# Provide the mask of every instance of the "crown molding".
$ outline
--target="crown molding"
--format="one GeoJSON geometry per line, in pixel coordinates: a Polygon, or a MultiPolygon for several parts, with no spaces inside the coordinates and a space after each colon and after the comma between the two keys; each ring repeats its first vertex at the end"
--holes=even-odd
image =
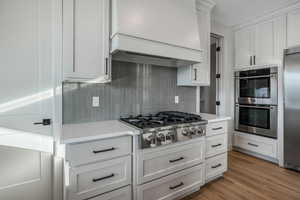
{"type": "Polygon", "coordinates": [[[211,10],[216,4],[214,1],[210,0],[196,0],[196,6],[197,10],[207,9],[211,10]]]}
{"type": "Polygon", "coordinates": [[[297,9],[300,9],[300,2],[283,8],[271,12],[263,16],[257,17],[256,18],[244,21],[244,22],[237,25],[232,26],[233,30],[237,30],[247,26],[250,26],[263,21],[269,20],[273,18],[278,17],[285,15],[289,14],[288,13],[293,11],[297,9]]]}

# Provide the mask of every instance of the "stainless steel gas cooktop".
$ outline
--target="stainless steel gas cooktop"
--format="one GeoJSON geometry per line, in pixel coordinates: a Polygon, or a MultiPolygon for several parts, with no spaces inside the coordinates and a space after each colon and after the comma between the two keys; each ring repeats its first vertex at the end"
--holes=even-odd
{"type": "Polygon", "coordinates": [[[170,144],[191,139],[200,137],[205,136],[206,131],[206,127],[207,121],[202,119],[201,116],[194,114],[175,111],[166,111],[164,112],[160,112],[156,114],[146,115],[131,116],[127,118],[121,118],[121,122],[122,121],[140,130],[141,131],[140,142],[140,148],[151,148],[170,144]]]}

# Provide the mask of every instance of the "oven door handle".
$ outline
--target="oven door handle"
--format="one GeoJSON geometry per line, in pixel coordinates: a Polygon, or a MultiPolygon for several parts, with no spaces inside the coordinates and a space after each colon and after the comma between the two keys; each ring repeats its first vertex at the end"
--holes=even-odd
{"type": "Polygon", "coordinates": [[[271,75],[267,75],[255,76],[241,77],[237,77],[235,78],[242,79],[250,79],[263,78],[267,78],[274,77],[274,74],[269,74],[271,75]]]}
{"type": "Polygon", "coordinates": [[[264,109],[269,109],[270,110],[274,108],[274,106],[255,106],[241,105],[237,105],[237,107],[247,108],[251,108],[264,109]]]}

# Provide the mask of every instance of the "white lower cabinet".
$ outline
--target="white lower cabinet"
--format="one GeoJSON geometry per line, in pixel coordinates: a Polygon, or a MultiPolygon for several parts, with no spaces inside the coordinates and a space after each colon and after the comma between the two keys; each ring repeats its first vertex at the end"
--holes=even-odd
{"type": "Polygon", "coordinates": [[[206,181],[208,181],[214,178],[219,176],[225,172],[227,171],[228,165],[227,166],[228,159],[228,155],[227,153],[223,153],[223,154],[210,158],[206,160],[206,168],[205,166],[206,174],[206,181]]]}
{"type": "Polygon", "coordinates": [[[206,182],[208,182],[212,180],[221,176],[227,171],[228,167],[227,162],[228,164],[228,158],[227,160],[228,155],[227,150],[228,152],[228,142],[227,125],[227,121],[220,121],[222,122],[217,122],[209,123],[207,126],[206,142],[205,163],[205,178],[206,182]]]}
{"type": "Polygon", "coordinates": [[[277,141],[274,139],[259,136],[236,132],[234,135],[234,146],[251,152],[261,154],[261,155],[277,159],[277,141]]]}
{"type": "Polygon", "coordinates": [[[149,149],[151,151],[141,151],[138,156],[138,183],[141,184],[152,180],[172,173],[186,168],[191,167],[204,162],[205,154],[205,148],[204,139],[197,140],[184,145],[179,145],[163,148],[165,147],[158,148],[153,150],[149,149]]]}
{"type": "Polygon", "coordinates": [[[131,184],[131,156],[128,156],[103,162],[70,169],[70,176],[69,199],[72,200],[84,200],[103,193],[111,191],[118,188],[126,186],[131,184]]]}
{"type": "Polygon", "coordinates": [[[197,166],[196,166],[176,173],[151,182],[137,187],[137,200],[173,200],[177,198],[182,196],[190,191],[201,188],[199,187],[204,184],[204,165],[202,164],[197,166]]]}
{"type": "Polygon", "coordinates": [[[228,145],[227,144],[227,134],[223,134],[219,135],[213,136],[206,138],[206,158],[214,156],[221,153],[227,152],[228,145]]]}
{"type": "Polygon", "coordinates": [[[89,199],[90,200],[132,200],[132,193],[131,186],[129,186],[122,188],[105,194],[103,195],[97,196],[93,198],[89,199]]]}

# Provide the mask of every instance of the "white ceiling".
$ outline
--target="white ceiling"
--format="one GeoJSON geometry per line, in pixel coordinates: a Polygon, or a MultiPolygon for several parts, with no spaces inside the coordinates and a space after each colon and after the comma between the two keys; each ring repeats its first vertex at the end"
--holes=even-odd
{"type": "Polygon", "coordinates": [[[232,26],[240,24],[244,22],[253,18],[262,16],[273,11],[289,6],[298,2],[300,2],[300,0],[214,0],[216,3],[216,5],[212,12],[212,19],[224,25],[228,26],[232,26]]]}

